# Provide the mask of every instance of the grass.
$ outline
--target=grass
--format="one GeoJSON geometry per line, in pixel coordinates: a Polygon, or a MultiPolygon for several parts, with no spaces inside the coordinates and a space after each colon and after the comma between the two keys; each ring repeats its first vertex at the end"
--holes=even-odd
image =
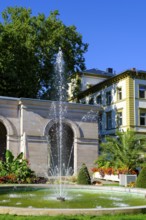
{"type": "MultiPolygon", "coordinates": [[[[119,183],[104,183],[103,186],[111,186],[109,187],[115,186],[119,186],[119,183]]],[[[122,187],[121,185],[120,187],[122,187]]]]}
{"type": "Polygon", "coordinates": [[[8,215],[0,215],[0,220],[145,220],[146,218],[146,214],[138,214],[136,215],[114,215],[96,216],[89,216],[81,215],[63,216],[64,215],[56,216],[26,216],[8,215]]]}

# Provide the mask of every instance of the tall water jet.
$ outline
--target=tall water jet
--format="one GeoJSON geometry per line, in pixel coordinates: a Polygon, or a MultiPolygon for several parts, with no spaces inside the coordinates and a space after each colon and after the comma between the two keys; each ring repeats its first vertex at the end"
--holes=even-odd
{"type": "MultiPolygon", "coordinates": [[[[51,121],[53,122],[49,130],[49,137],[48,137],[50,148],[49,146],[50,152],[49,151],[50,159],[50,175],[52,175],[55,180],[57,176],[58,184],[55,190],[57,199],[64,201],[66,197],[66,188],[64,187],[66,176],[72,175],[74,170],[76,175],[77,171],[77,167],[80,161],[77,158],[77,143],[78,145],[78,151],[83,151],[83,141],[85,146],[89,143],[90,146],[92,144],[88,141],[94,137],[93,132],[86,134],[87,126],[92,123],[92,127],[97,128],[96,117],[97,107],[76,104],[74,103],[67,103],[67,81],[65,73],[65,64],[63,58],[63,54],[60,48],[56,58],[56,62],[55,67],[53,84],[52,85],[54,93],[52,97],[54,101],[51,108],[49,116],[52,120],[51,121]],[[78,105],[78,110],[76,118],[78,123],[72,123],[73,126],[70,126],[69,122],[71,116],[74,121],[74,110],[78,105]],[[83,133],[88,137],[87,142],[85,137],[83,133]],[[76,133],[72,130],[76,128],[76,133]],[[74,134],[78,135],[75,138],[74,134]]],[[[93,148],[91,154],[95,156],[97,150],[95,146],[97,144],[97,140],[94,139],[94,142],[92,142],[93,148]]],[[[86,147],[87,151],[88,147],[86,147]]]]}
{"type": "Polygon", "coordinates": [[[57,175],[59,178],[59,194],[56,198],[64,202],[65,198],[63,194],[62,183],[62,179],[63,175],[66,175],[63,172],[63,166],[65,166],[65,162],[63,160],[63,137],[64,127],[65,127],[63,123],[64,116],[66,112],[66,107],[64,102],[67,101],[67,91],[66,87],[67,85],[65,77],[64,68],[64,63],[62,50],[59,47],[59,51],[56,58],[55,70],[54,77],[54,82],[53,87],[54,85],[53,94],[53,99],[57,101],[55,105],[54,104],[55,119],[55,123],[54,127],[56,135],[56,141],[57,147],[56,154],[58,155],[52,155],[52,162],[53,175],[57,175]],[[53,161],[56,160],[58,161],[53,161]]]}
{"type": "Polygon", "coordinates": [[[63,90],[64,92],[63,75],[63,55],[61,49],[60,49],[57,55],[56,64],[56,72],[58,73],[59,81],[58,80],[59,87],[58,85],[59,89],[59,110],[58,108],[59,114],[59,146],[58,144],[59,148],[59,155],[58,160],[59,158],[58,165],[59,163],[60,180],[60,188],[59,195],[58,199],[60,200],[64,200],[64,198],[62,194],[62,146],[63,148],[62,138],[63,132],[62,127],[62,123],[63,109],[62,102],[64,101],[64,97],[63,90]]]}

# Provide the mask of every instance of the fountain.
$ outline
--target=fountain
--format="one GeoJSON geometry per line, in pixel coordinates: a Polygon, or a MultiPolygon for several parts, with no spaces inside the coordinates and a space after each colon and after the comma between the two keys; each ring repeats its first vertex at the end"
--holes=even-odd
{"type": "MultiPolygon", "coordinates": [[[[50,147],[51,163],[50,170],[49,170],[51,175],[58,179],[59,183],[59,187],[57,190],[57,200],[64,201],[65,201],[66,191],[63,183],[64,181],[64,177],[73,175],[73,147],[74,149],[73,143],[71,148],[67,147],[69,146],[68,140],[71,139],[72,144],[73,142],[73,134],[69,136],[72,132],[65,132],[70,129],[64,122],[64,120],[67,116],[68,111],[67,106],[67,89],[66,87],[67,83],[65,78],[63,54],[60,48],[56,58],[55,70],[53,84],[54,89],[53,90],[53,98],[58,102],[53,102],[52,105],[51,111],[52,119],[54,120],[54,124],[51,128],[49,132],[50,137],[48,138],[48,142],[50,139],[50,147]]],[[[97,124],[97,112],[94,111],[91,106],[91,110],[89,110],[86,114],[82,116],[81,121],[79,124],[80,128],[82,123],[93,123],[97,124]]]]}
{"type": "Polygon", "coordinates": [[[59,196],[56,198],[61,201],[65,201],[65,197],[63,196],[62,185],[62,162],[63,164],[62,158],[63,138],[63,118],[64,112],[63,105],[63,101],[66,101],[66,99],[65,95],[66,91],[64,93],[64,76],[63,72],[64,68],[63,66],[64,64],[63,59],[63,55],[61,49],[59,49],[56,60],[56,64],[55,73],[57,73],[55,76],[57,80],[57,83],[55,83],[55,86],[57,86],[56,91],[57,89],[56,97],[57,95],[59,99],[58,114],[58,135],[57,140],[58,158],[58,167],[60,184],[59,185],[59,196]]]}
{"type": "Polygon", "coordinates": [[[145,196],[146,190],[138,189],[133,189],[118,187],[106,187],[102,186],[98,187],[92,186],[78,186],[68,187],[69,192],[66,198],[65,202],[59,202],[56,198],[52,193],[52,189],[46,185],[27,185],[23,186],[6,186],[0,187],[0,214],[6,214],[29,215],[61,215],[59,214],[68,215],[75,215],[79,214],[86,215],[97,215],[123,213],[145,213],[146,209],[146,203],[145,196]]]}
{"type": "MultiPolygon", "coordinates": [[[[70,128],[64,123],[64,119],[67,112],[66,97],[66,87],[64,83],[66,80],[64,79],[63,68],[64,64],[62,51],[60,49],[57,55],[55,73],[55,83],[57,92],[53,94],[57,102],[53,102],[52,107],[52,119],[54,122],[49,132],[50,137],[48,140],[49,145],[58,146],[55,149],[50,147],[50,164],[49,175],[51,175],[58,179],[59,185],[58,183],[57,195],[52,193],[54,186],[45,184],[46,185],[31,185],[11,186],[11,185],[0,187],[0,214],[9,213],[9,214],[26,215],[39,215],[74,214],[88,214],[95,215],[117,213],[127,213],[141,212],[146,210],[146,203],[145,196],[146,192],[143,190],[133,189],[118,187],[79,186],[75,185],[70,186],[66,185],[64,190],[64,176],[73,174],[73,163],[71,155],[73,154],[73,145],[70,149],[70,152],[66,152],[68,156],[64,157],[64,130],[68,130],[70,128]],[[68,194],[63,192],[67,189],[68,194]],[[51,138],[52,143],[49,142],[51,138]]],[[[90,120],[95,122],[96,116],[92,108],[86,115],[82,116],[82,121],[85,123],[90,120]]],[[[73,140],[73,135],[68,138],[73,140]]]]}
{"type": "Polygon", "coordinates": [[[51,162],[50,170],[50,174],[58,178],[59,182],[59,190],[56,191],[58,191],[57,200],[64,201],[65,201],[65,195],[63,187],[63,183],[62,179],[63,177],[68,175],[72,175],[71,171],[74,169],[69,165],[71,164],[72,166],[71,159],[73,145],[69,152],[69,150],[68,150],[66,145],[67,145],[66,141],[64,137],[66,132],[69,128],[63,123],[65,116],[67,112],[67,107],[65,102],[67,101],[67,92],[66,85],[67,85],[64,72],[64,65],[63,54],[61,48],[59,48],[59,51],[56,58],[55,70],[53,88],[54,86],[53,94],[53,98],[58,102],[53,102],[53,112],[54,112],[53,116],[54,124],[50,130],[49,134],[50,134],[49,140],[50,139],[51,141],[53,136],[53,142],[55,142],[55,144],[51,142],[50,146],[53,144],[53,148],[50,147],[51,162]],[[68,156],[63,156],[66,155],[68,156]]]}

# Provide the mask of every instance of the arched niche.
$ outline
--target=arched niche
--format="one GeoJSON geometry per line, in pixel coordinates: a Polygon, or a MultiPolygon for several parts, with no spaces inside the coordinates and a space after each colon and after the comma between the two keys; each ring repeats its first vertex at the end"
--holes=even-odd
{"type": "MultiPolygon", "coordinates": [[[[73,129],[74,137],[77,138],[75,139],[80,138],[83,136],[82,132],[79,127],[76,123],[68,119],[63,119],[63,123],[64,123],[71,127],[72,131],[73,129]]],[[[43,134],[44,132],[44,136],[48,135],[48,132],[54,123],[56,123],[55,120],[53,120],[49,121],[49,122],[45,128],[43,134]]]]}
{"type": "Polygon", "coordinates": [[[49,165],[50,169],[49,170],[51,175],[54,176],[59,176],[57,175],[65,176],[72,175],[74,171],[74,133],[71,127],[67,124],[63,122],[62,124],[59,124],[59,122],[55,123],[50,127],[50,128],[48,132],[49,148],[49,160],[50,164],[49,165]]]}
{"type": "Polygon", "coordinates": [[[11,136],[12,135],[16,134],[16,133],[15,129],[14,129],[12,124],[7,120],[8,119],[2,116],[0,116],[0,122],[3,123],[6,128],[7,131],[7,135],[11,136]]]}
{"type": "Polygon", "coordinates": [[[5,154],[7,147],[7,131],[5,126],[0,120],[0,160],[3,160],[4,162],[5,158],[5,154]]]}

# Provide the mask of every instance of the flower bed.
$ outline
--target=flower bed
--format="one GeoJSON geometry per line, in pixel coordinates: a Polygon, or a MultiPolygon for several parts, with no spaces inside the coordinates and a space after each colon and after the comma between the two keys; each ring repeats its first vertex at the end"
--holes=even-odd
{"type": "Polygon", "coordinates": [[[92,169],[93,175],[93,179],[101,179],[113,181],[118,181],[118,182],[120,181],[119,174],[128,174],[126,173],[132,174],[136,174],[136,172],[134,171],[128,172],[128,170],[126,169],[118,168],[120,169],[108,168],[103,168],[105,167],[99,168],[95,167],[93,168],[92,169]]]}

